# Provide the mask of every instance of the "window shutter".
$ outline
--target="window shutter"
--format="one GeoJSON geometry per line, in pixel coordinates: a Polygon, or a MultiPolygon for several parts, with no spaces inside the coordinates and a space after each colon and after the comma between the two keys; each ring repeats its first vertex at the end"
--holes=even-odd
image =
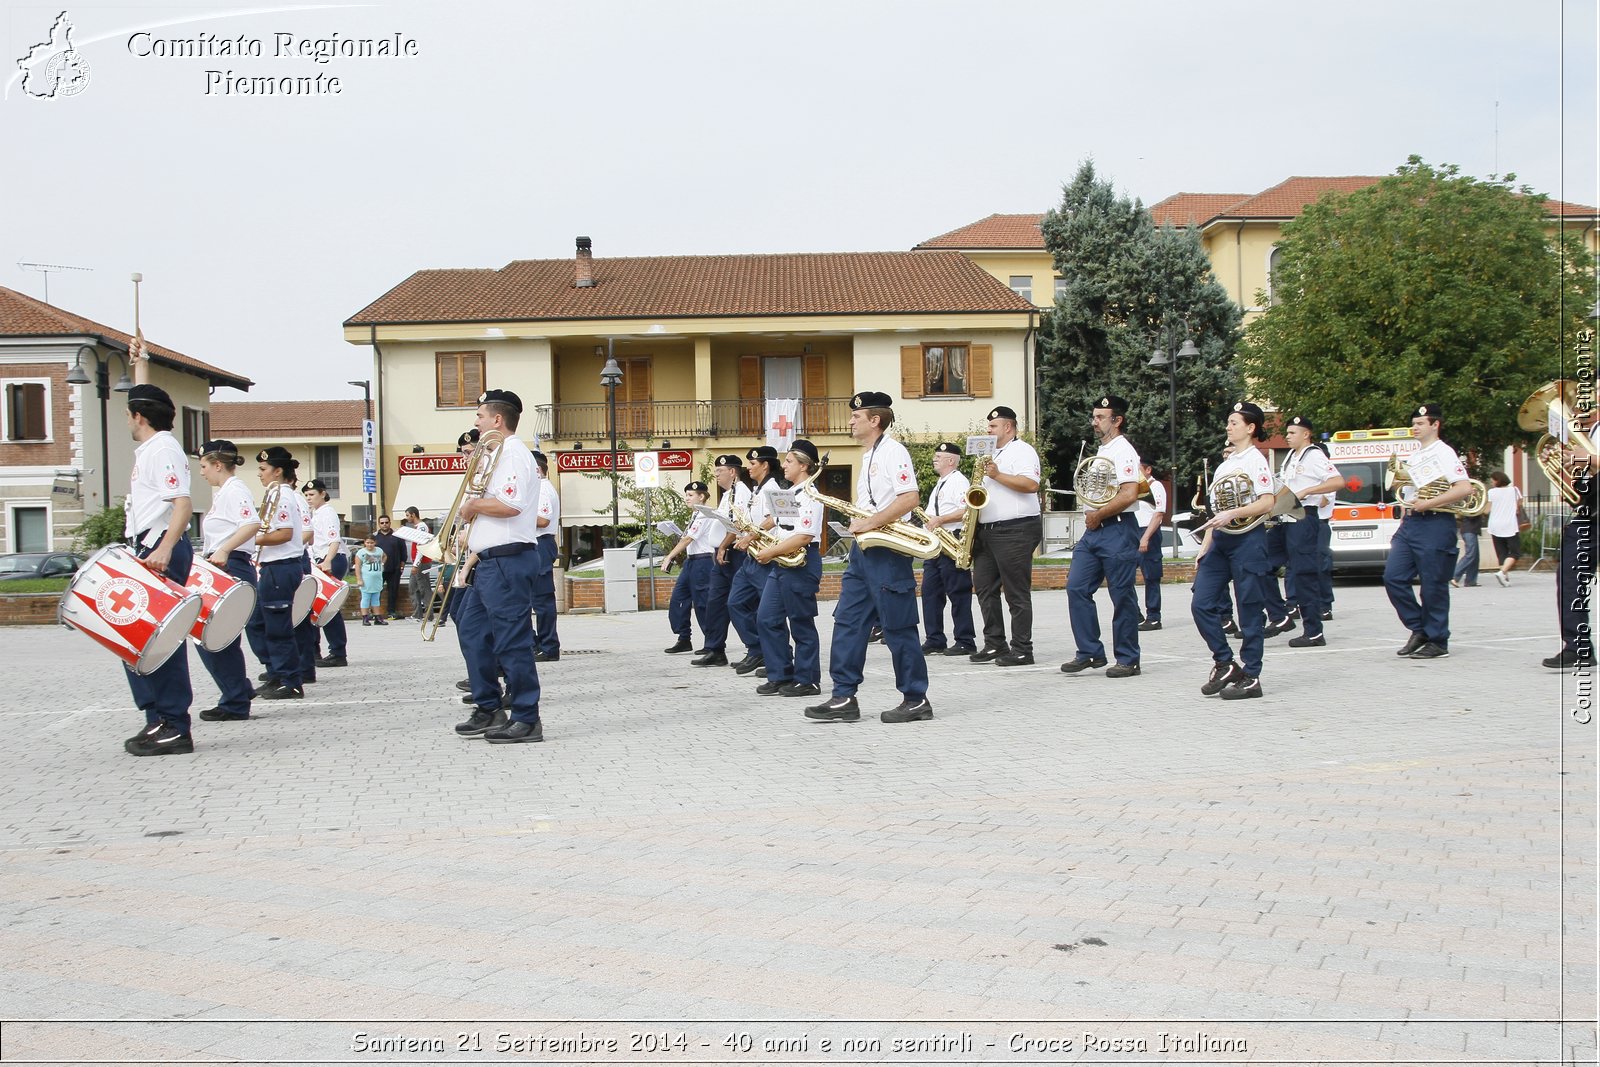
{"type": "Polygon", "coordinates": [[[993,395],[993,346],[985,344],[974,344],[969,347],[970,358],[969,377],[969,387],[974,397],[989,397],[993,395]]]}
{"type": "Polygon", "coordinates": [[[48,436],[45,403],[45,386],[38,383],[25,383],[23,389],[26,414],[27,438],[34,440],[43,440],[48,436]]]}
{"type": "Polygon", "coordinates": [[[437,379],[436,400],[436,407],[448,407],[457,405],[459,396],[459,386],[456,357],[441,354],[436,356],[437,379]]]}
{"type": "Polygon", "coordinates": [[[807,433],[814,434],[827,432],[828,426],[826,397],[827,393],[826,356],[818,354],[808,354],[804,358],[803,390],[805,401],[801,425],[807,433]]]}
{"type": "Polygon", "coordinates": [[[484,383],[484,355],[465,355],[460,357],[462,364],[461,370],[462,390],[457,403],[466,406],[473,406],[485,390],[484,383]]]}
{"type": "Polygon", "coordinates": [[[625,416],[619,416],[619,422],[628,428],[627,432],[634,435],[642,434],[648,436],[653,434],[653,424],[651,402],[652,380],[652,361],[650,357],[628,359],[624,361],[624,373],[623,394],[628,404],[625,416]]]}
{"type": "Polygon", "coordinates": [[[924,364],[922,347],[918,345],[901,346],[900,352],[901,360],[902,396],[908,399],[924,396],[924,364]]]}
{"type": "Polygon", "coordinates": [[[759,434],[764,421],[763,394],[761,375],[761,362],[759,356],[746,355],[740,357],[739,385],[740,394],[740,433],[745,434],[759,434]]]}

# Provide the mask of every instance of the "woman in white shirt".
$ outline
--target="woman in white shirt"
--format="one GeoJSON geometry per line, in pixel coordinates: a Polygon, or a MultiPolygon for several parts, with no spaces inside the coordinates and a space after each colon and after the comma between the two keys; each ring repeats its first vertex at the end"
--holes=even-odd
{"type": "MultiPolygon", "coordinates": [[[[312,532],[311,557],[313,565],[340,580],[345,580],[350,561],[343,550],[339,517],[333,506],[326,484],[317,478],[305,482],[304,493],[313,509],[311,523],[312,532]]],[[[327,638],[328,656],[316,659],[316,667],[347,667],[347,634],[342,614],[336,614],[319,631],[327,638]]]]}
{"type": "MultiPolygon", "coordinates": [[[[203,558],[254,589],[258,583],[250,547],[261,523],[250,491],[238,477],[235,469],[244,461],[231,440],[206,441],[199,450],[199,472],[212,489],[212,504],[201,520],[203,558]]],[[[248,678],[240,637],[217,653],[197,644],[198,655],[219,688],[219,705],[199,713],[205,721],[236,721],[248,719],[254,690],[248,678]]]]}
{"type": "Polygon", "coordinates": [[[1488,491],[1489,511],[1487,521],[1487,531],[1491,536],[1500,566],[1494,575],[1501,586],[1509,586],[1508,572],[1515,567],[1520,555],[1520,528],[1517,512],[1523,498],[1519,489],[1510,483],[1505,471],[1496,471],[1491,474],[1492,487],[1488,491]]]}

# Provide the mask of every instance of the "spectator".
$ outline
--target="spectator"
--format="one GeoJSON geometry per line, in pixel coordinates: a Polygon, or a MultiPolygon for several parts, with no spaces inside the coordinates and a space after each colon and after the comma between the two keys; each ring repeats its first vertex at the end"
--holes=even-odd
{"type": "MultiPolygon", "coordinates": [[[[384,554],[385,560],[383,574],[384,585],[387,592],[387,618],[399,620],[398,605],[400,578],[407,552],[407,545],[394,533],[389,515],[381,515],[378,520],[378,529],[374,537],[375,544],[384,554]]],[[[378,612],[381,618],[384,612],[378,612]]]]}
{"type": "Polygon", "coordinates": [[[1479,542],[1484,521],[1482,516],[1457,516],[1457,527],[1463,546],[1461,555],[1451,584],[1458,588],[1477,586],[1480,568],[1479,542]]]}
{"type": "Polygon", "coordinates": [[[1500,565],[1494,576],[1501,586],[1510,586],[1508,572],[1514,568],[1519,559],[1521,534],[1518,515],[1522,501],[1522,494],[1518,488],[1510,484],[1509,479],[1504,471],[1496,471],[1491,474],[1492,487],[1488,491],[1489,510],[1486,530],[1491,536],[1500,565]]]}
{"type": "MultiPolygon", "coordinates": [[[[432,591],[431,572],[434,562],[419,552],[421,544],[409,541],[406,545],[409,563],[413,564],[409,587],[412,599],[412,619],[419,620],[423,619],[432,591]]],[[[407,507],[405,524],[424,537],[431,536],[431,528],[422,520],[418,507],[407,507]]]]}

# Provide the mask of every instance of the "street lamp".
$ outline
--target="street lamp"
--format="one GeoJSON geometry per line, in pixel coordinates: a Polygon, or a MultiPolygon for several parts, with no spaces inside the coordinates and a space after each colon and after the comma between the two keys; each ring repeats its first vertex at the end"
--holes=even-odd
{"type": "MultiPolygon", "coordinates": [[[[363,391],[365,411],[365,423],[371,423],[372,419],[371,384],[370,380],[350,381],[346,383],[363,391]]],[[[368,507],[367,528],[369,532],[375,530],[374,495],[370,490],[367,494],[368,507]]],[[[364,424],[363,431],[363,480],[365,486],[367,469],[366,458],[366,433],[364,424]]],[[[376,465],[373,469],[374,477],[371,483],[376,488],[376,465]]]]}
{"type": "MultiPolygon", "coordinates": [[[[623,378],[622,371],[613,354],[613,340],[608,338],[604,350],[607,359],[600,378],[602,386],[607,390],[608,402],[608,419],[610,439],[613,510],[613,521],[609,537],[609,548],[617,547],[617,533],[620,522],[618,480],[617,422],[615,393],[623,378]]],[[[602,352],[601,346],[596,346],[597,356],[602,352]]]]}
{"type": "MultiPolygon", "coordinates": [[[[1172,523],[1178,485],[1178,469],[1176,415],[1176,365],[1178,359],[1196,357],[1201,354],[1191,338],[1185,338],[1173,356],[1169,357],[1167,349],[1156,348],[1146,366],[1155,368],[1166,367],[1169,374],[1169,411],[1171,492],[1167,507],[1167,522],[1172,523]]],[[[1173,523],[1174,534],[1172,548],[1173,559],[1177,560],[1178,552],[1176,528],[1173,523]]],[[[1169,324],[1167,343],[1170,349],[1172,342],[1172,332],[1169,324]]]]}
{"type": "Polygon", "coordinates": [[[133,385],[126,368],[127,360],[124,359],[125,369],[114,386],[109,386],[108,361],[101,358],[98,349],[90,345],[81,345],[77,351],[74,365],[68,373],[66,380],[69,384],[80,385],[90,384],[91,379],[84,366],[83,361],[85,352],[96,361],[96,372],[94,381],[99,402],[101,438],[102,471],[102,507],[109,506],[109,454],[107,412],[108,392],[113,390],[124,394],[130,391],[133,385]]]}

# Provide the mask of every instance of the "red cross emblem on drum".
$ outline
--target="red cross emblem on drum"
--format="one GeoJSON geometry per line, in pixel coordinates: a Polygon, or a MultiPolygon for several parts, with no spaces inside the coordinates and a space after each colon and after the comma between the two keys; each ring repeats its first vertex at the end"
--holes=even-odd
{"type": "Polygon", "coordinates": [[[144,615],[149,602],[145,587],[130,579],[118,577],[107,580],[96,593],[96,610],[104,618],[115,625],[124,625],[144,615]]]}
{"type": "Polygon", "coordinates": [[[197,587],[202,590],[213,590],[215,584],[212,574],[203,567],[196,567],[191,570],[191,576],[192,581],[187,583],[193,587],[197,587]]]}

